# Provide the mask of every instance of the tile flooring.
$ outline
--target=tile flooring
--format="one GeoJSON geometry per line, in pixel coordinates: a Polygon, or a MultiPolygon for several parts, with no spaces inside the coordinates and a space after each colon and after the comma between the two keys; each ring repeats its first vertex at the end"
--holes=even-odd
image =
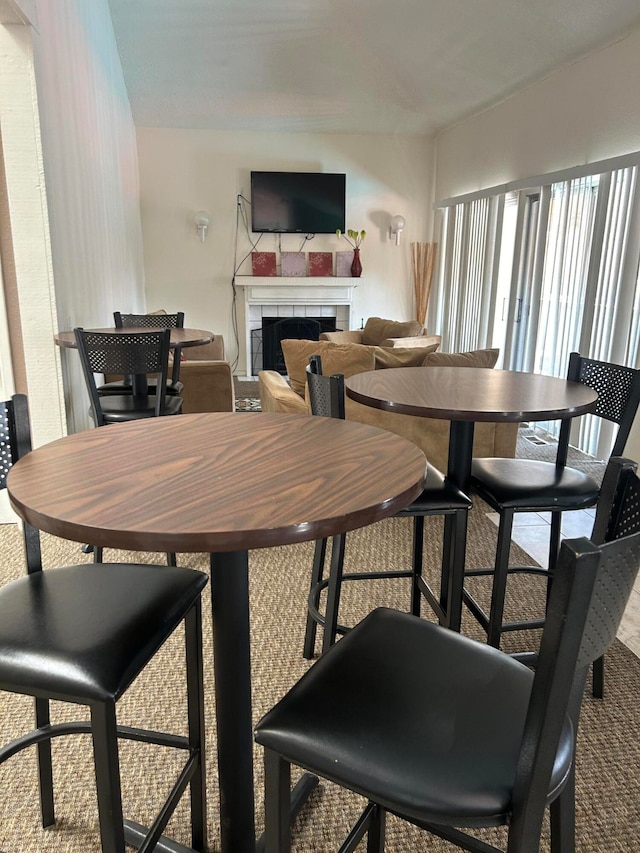
{"type": "MultiPolygon", "coordinates": [[[[513,540],[542,566],[547,566],[549,539],[549,513],[516,513],[514,521],[513,540]]],[[[618,633],[618,638],[640,658],[640,577],[632,593],[618,633]]],[[[590,536],[596,508],[578,511],[563,514],[562,537],[590,536]]],[[[488,513],[487,517],[498,525],[498,513],[488,513]]]]}

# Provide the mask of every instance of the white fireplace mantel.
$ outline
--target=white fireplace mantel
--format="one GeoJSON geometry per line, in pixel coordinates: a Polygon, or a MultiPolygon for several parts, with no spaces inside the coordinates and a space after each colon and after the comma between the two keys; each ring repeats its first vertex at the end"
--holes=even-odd
{"type": "Polygon", "coordinates": [[[340,277],[274,277],[236,276],[236,284],[244,290],[247,376],[252,374],[252,332],[261,327],[261,317],[273,312],[276,308],[279,316],[313,316],[319,313],[323,316],[336,317],[341,328],[351,329],[351,312],[354,288],[362,282],[362,278],[340,277]]]}
{"type": "Polygon", "coordinates": [[[362,279],[329,277],[270,277],[238,276],[236,280],[239,285],[245,288],[245,299],[248,304],[291,304],[300,305],[337,304],[348,305],[352,303],[353,289],[362,279]]]}

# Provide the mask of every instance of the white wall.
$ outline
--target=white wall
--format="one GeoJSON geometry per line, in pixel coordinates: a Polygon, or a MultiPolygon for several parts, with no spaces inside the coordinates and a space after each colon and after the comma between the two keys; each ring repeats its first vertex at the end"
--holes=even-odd
{"type": "MultiPolygon", "coordinates": [[[[145,310],[138,177],[135,132],[112,26],[107,0],[38,0],[38,28],[34,42],[44,164],[51,237],[51,251],[59,329],[112,325],[114,309],[145,310]]],[[[88,400],[76,351],[63,353],[69,431],[89,427],[88,400]]]]}
{"type": "MultiPolygon", "coordinates": [[[[0,25],[0,143],[3,178],[0,230],[3,249],[3,314],[12,321],[3,323],[0,333],[2,340],[2,399],[16,391],[29,393],[33,441],[36,446],[60,437],[66,430],[59,359],[53,340],[57,322],[55,307],[45,189],[42,171],[42,155],[36,98],[31,26],[20,24],[0,25]]],[[[4,9],[2,20],[8,20],[4,9]]]]}
{"type": "MultiPolygon", "coordinates": [[[[184,311],[187,326],[210,329],[224,335],[228,358],[233,361],[238,351],[233,332],[231,279],[236,264],[251,248],[238,217],[237,194],[250,197],[250,170],[346,172],[347,176],[347,227],[368,231],[361,251],[363,279],[356,289],[353,314],[356,327],[371,314],[405,320],[413,316],[409,242],[430,239],[431,222],[433,146],[427,137],[368,136],[360,135],[247,133],[137,128],[147,306],[184,311]],[[399,249],[388,237],[389,218],[396,213],[404,215],[407,225],[399,249]],[[201,244],[192,218],[198,209],[209,211],[211,222],[206,242],[201,244]],[[239,231],[236,251],[236,227],[239,231]]],[[[304,251],[328,251],[349,250],[348,244],[332,235],[320,235],[304,245],[304,251]]],[[[301,237],[283,234],[281,248],[286,251],[301,250],[301,237]]],[[[258,246],[263,251],[278,250],[277,235],[264,235],[258,246]]],[[[238,374],[246,371],[242,342],[238,374]]]]}
{"type": "Polygon", "coordinates": [[[436,199],[440,200],[520,178],[524,178],[640,150],[640,111],[638,107],[638,82],[640,78],[640,27],[617,43],[594,53],[513,96],[495,107],[442,132],[437,139],[436,199]]]}
{"type": "MultiPolygon", "coordinates": [[[[640,150],[640,111],[638,107],[638,84],[640,80],[640,29],[636,29],[624,39],[581,60],[513,96],[495,107],[442,132],[437,139],[436,199],[441,200],[514,180],[527,178],[640,150]]],[[[640,417],[637,417],[625,451],[628,456],[640,461],[640,417]]]]}

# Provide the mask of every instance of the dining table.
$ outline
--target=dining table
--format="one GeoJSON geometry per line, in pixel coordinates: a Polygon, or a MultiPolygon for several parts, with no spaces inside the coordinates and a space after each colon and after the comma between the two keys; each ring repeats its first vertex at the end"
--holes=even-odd
{"type": "MultiPolygon", "coordinates": [[[[179,349],[185,347],[202,345],[211,342],[214,336],[212,332],[200,329],[182,328],[170,328],[170,349],[179,349]]],[[[154,330],[147,327],[131,327],[123,328],[110,327],[106,328],[94,328],[86,330],[93,332],[115,334],[147,333],[154,330]]],[[[54,336],[54,342],[63,349],[77,349],[74,330],[57,332],[54,336]]]]}
{"type": "MultiPolygon", "coordinates": [[[[187,328],[178,328],[170,327],[170,350],[175,351],[174,359],[174,371],[173,378],[175,382],[179,374],[179,359],[182,348],[199,346],[212,342],[215,333],[206,330],[187,328]]],[[[110,327],[86,329],[86,331],[119,335],[143,334],[159,330],[146,327],[110,327]]],[[[73,329],[54,334],[54,344],[64,349],[78,349],[73,329]]],[[[134,393],[143,395],[147,393],[147,375],[134,375],[132,384],[134,393]]]]}
{"type": "MultiPolygon", "coordinates": [[[[486,368],[450,366],[425,366],[381,369],[357,374],[345,379],[345,392],[348,397],[364,405],[390,412],[450,421],[447,475],[464,493],[469,491],[473,453],[474,424],[478,422],[503,423],[536,422],[570,418],[587,413],[595,408],[598,396],[596,391],[584,384],[542,374],[486,368]]],[[[447,589],[441,590],[441,604],[448,616],[448,627],[460,631],[465,554],[452,551],[451,516],[445,518],[444,539],[449,568],[447,589]]]]}
{"type": "MultiPolygon", "coordinates": [[[[36,449],[18,461],[8,475],[8,492],[15,511],[34,527],[56,536],[103,547],[159,552],[202,552],[210,555],[214,671],[222,853],[248,853],[260,848],[255,839],[248,560],[250,550],[325,538],[390,517],[413,501],[423,488],[426,466],[424,454],[414,443],[387,431],[351,421],[275,413],[203,413],[115,424],[70,435],[36,449]]],[[[296,791],[292,808],[297,810],[317,780],[305,778],[296,791]]],[[[135,845],[145,836],[143,826],[127,821],[127,840],[135,845]]],[[[155,850],[185,853],[189,848],[164,838],[155,850]]]]}

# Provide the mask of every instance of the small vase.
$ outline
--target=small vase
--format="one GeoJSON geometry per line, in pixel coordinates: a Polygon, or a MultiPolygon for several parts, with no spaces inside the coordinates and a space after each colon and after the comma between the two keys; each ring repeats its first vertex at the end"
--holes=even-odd
{"type": "Polygon", "coordinates": [[[360,277],[362,272],[362,267],[360,259],[360,249],[354,249],[353,256],[353,260],[351,266],[351,277],[360,277]]]}

